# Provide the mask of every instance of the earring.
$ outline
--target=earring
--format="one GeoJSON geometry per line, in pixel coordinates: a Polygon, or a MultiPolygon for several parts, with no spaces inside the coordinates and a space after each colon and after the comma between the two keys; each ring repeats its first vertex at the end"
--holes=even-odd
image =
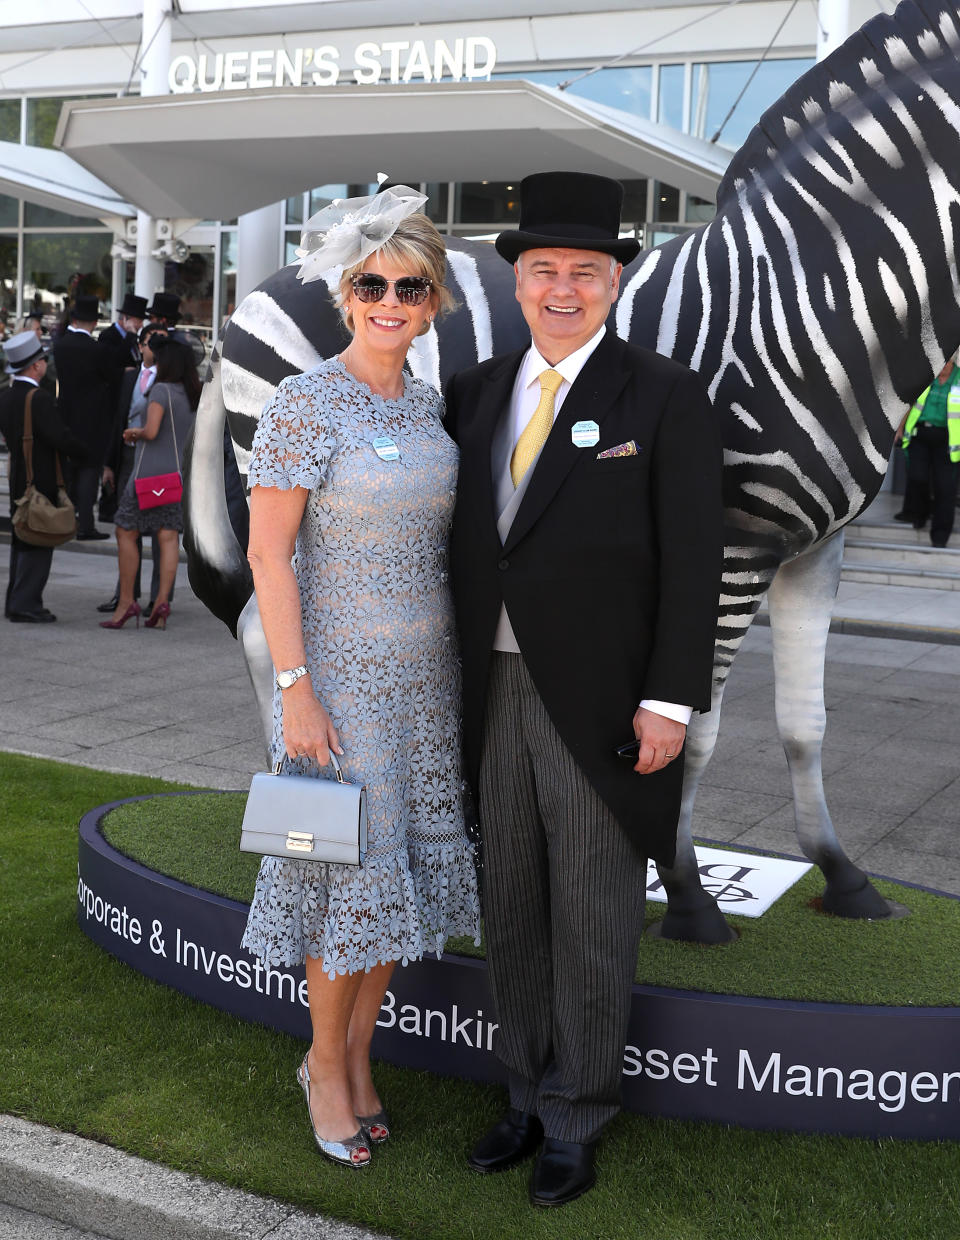
{"type": "Polygon", "coordinates": [[[434,317],[433,315],[429,315],[428,314],[427,319],[428,324],[432,324],[433,322],[434,317]]]}

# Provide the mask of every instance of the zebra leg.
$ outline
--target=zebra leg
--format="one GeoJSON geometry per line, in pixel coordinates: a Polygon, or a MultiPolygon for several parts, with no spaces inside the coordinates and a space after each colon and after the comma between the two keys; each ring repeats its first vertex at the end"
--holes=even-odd
{"type": "Polygon", "coordinates": [[[243,649],[248,672],[255,696],[266,745],[268,767],[272,764],[273,704],[275,678],[271,655],[267,645],[255,594],[246,603],[237,623],[237,635],[243,649]]]}
{"type": "Polygon", "coordinates": [[[700,780],[713,752],[718,732],[721,706],[728,664],[715,679],[710,712],[693,716],[688,728],[684,748],[684,778],[682,804],[678,827],[676,859],[672,868],[657,866],[659,878],[668,900],[667,910],[661,922],[650,929],[651,937],[720,945],[735,939],[737,934],[728,925],[713,896],[702,887],[691,829],[693,808],[700,780]]]}
{"type": "Polygon", "coordinates": [[[768,592],[773,649],[777,724],[790,770],[799,843],[804,855],[820,867],[826,880],[823,911],[849,918],[879,919],[891,916],[891,906],[874,888],[864,873],[849,860],[838,841],[826,803],[822,778],[821,754],[826,722],[823,687],[826,642],[840,575],[844,541],[842,530],[809,552],[782,566],[768,592]]]}

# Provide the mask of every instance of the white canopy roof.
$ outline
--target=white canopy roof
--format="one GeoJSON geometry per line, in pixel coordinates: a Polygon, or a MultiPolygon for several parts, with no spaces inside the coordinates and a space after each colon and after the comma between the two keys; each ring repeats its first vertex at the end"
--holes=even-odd
{"type": "Polygon", "coordinates": [[[97,177],[155,217],[231,218],[325,183],[368,183],[382,170],[400,182],[510,180],[533,172],[568,168],[626,179],[651,177],[711,200],[731,154],[704,141],[554,89],[520,80],[395,85],[271,88],[223,92],[77,101],[64,104],[55,142],[97,177]]]}
{"type": "Polygon", "coordinates": [[[0,142],[0,192],[21,197],[30,202],[86,218],[105,220],[115,217],[133,217],[137,212],[111,188],[64,152],[8,142],[0,142]]]}

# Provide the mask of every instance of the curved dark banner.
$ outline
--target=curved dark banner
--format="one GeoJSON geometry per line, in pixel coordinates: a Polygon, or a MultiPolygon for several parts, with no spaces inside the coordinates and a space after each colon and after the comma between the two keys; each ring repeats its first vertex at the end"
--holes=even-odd
{"type": "MultiPolygon", "coordinates": [[[[624,1108],[636,1112],[757,1128],[931,1140],[960,1138],[960,1008],[896,1008],[765,1000],[635,986],[623,1071],[624,1108]]],[[[102,947],[143,974],[224,1011],[307,1039],[310,1033],[304,968],[269,970],[240,947],[248,907],[165,877],[119,854],[100,835],[99,821],[118,802],[93,809],[80,822],[78,870],[78,919],[81,929],[102,947]]],[[[491,1050],[496,1021],[483,962],[450,956],[396,969],[378,1024],[372,1054],[397,1064],[477,1081],[500,1081],[501,1072],[491,1050]]]]}

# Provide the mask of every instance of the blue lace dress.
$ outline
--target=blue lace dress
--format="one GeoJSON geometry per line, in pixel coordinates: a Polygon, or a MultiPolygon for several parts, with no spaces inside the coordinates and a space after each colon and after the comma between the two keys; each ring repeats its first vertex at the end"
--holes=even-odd
{"type": "MultiPolygon", "coordinates": [[[[368,803],[368,852],[359,868],[266,857],[262,862],[242,945],[275,968],[318,956],[330,977],[442,950],[448,934],[480,934],[473,850],[464,830],[460,760],[460,673],[446,560],[459,453],[441,425],[441,397],[428,385],[406,376],[404,395],[394,401],[381,397],[353,378],[338,359],[329,359],[312,372],[285,380],[263,412],[255,435],[249,471],[249,485],[310,489],[293,563],[300,590],[306,658],[316,693],[339,730],[345,779],[366,783],[368,803]],[[399,459],[381,459],[372,443],[386,438],[397,447],[399,459]]],[[[289,759],[283,769],[310,777],[332,777],[331,769],[289,759]]],[[[275,691],[273,746],[275,759],[283,755],[280,691],[275,691]]]]}

